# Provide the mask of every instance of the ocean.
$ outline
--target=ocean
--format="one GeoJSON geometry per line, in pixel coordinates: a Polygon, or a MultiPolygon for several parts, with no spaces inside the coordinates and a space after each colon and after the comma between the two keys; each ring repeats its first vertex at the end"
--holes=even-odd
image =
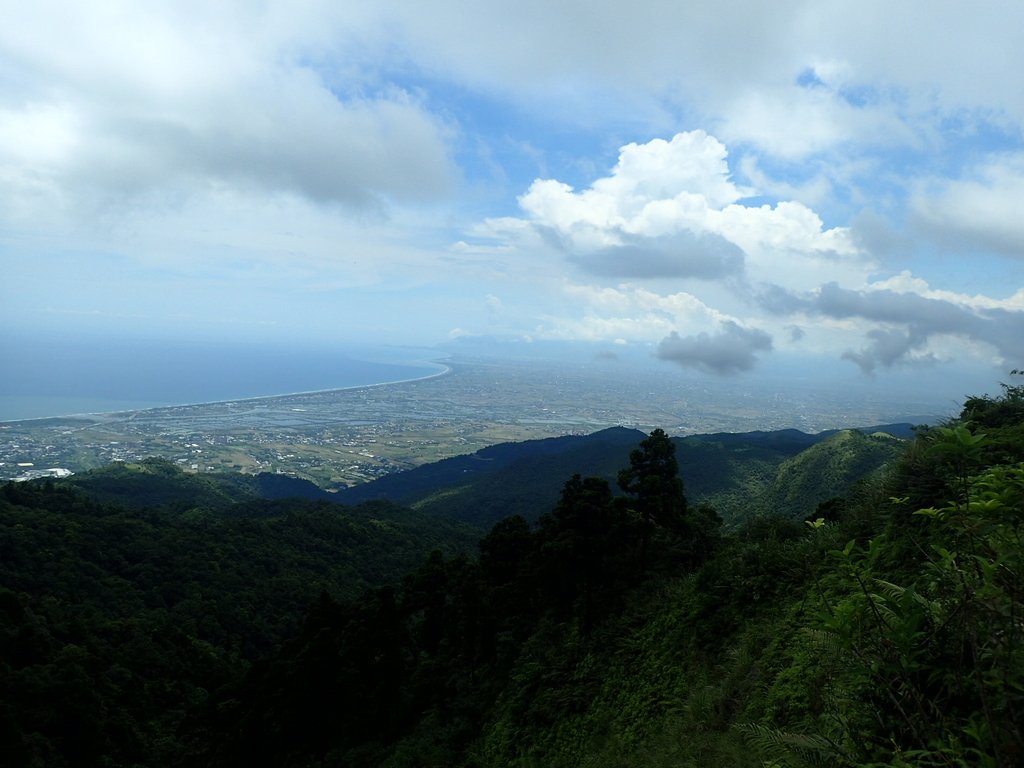
{"type": "Polygon", "coordinates": [[[440,355],[430,350],[393,347],[316,348],[141,340],[90,340],[34,339],[28,336],[0,339],[0,353],[6,362],[0,377],[0,421],[5,421],[211,402],[364,386],[422,378],[445,371],[445,366],[430,359],[440,355]]]}

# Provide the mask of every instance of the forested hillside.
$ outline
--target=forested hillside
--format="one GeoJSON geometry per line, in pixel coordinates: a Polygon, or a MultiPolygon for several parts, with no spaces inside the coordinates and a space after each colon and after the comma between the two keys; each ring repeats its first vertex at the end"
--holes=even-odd
{"type": "Polygon", "coordinates": [[[78,488],[53,481],[0,486],[0,756],[2,765],[169,765],[177,762],[183,749],[179,732],[185,719],[212,691],[230,682],[301,629],[305,612],[324,590],[338,598],[353,599],[368,588],[395,581],[436,547],[448,553],[472,550],[478,535],[475,530],[435,520],[381,501],[347,509],[323,502],[247,500],[234,503],[217,487],[158,461],[100,472],[77,485],[94,488],[100,497],[131,496],[148,503],[134,509],[98,502],[78,488]]]}
{"type": "MultiPolygon", "coordinates": [[[[861,432],[829,431],[812,436],[796,430],[698,435],[673,439],[688,497],[696,504],[709,503],[718,511],[728,528],[763,512],[801,518],[823,501],[846,492],[857,481],[892,460],[900,450],[893,438],[912,434],[909,424],[895,424],[867,428],[861,432]],[[823,442],[833,447],[814,452],[818,459],[788,462],[823,442]],[[790,485],[799,489],[787,498],[779,498],[790,485]],[[889,434],[889,440],[874,439],[889,434]],[[870,434],[872,439],[858,439],[870,434]]],[[[497,445],[339,491],[336,499],[349,504],[384,498],[432,515],[488,527],[508,516],[520,515],[532,522],[556,504],[565,479],[575,474],[606,479],[616,493],[615,477],[644,433],[619,427],[584,436],[571,436],[497,445]]]]}
{"type": "Polygon", "coordinates": [[[1007,387],[999,398],[969,398],[958,421],[922,431],[910,442],[845,431],[800,447],[798,433],[735,444],[727,435],[700,446],[653,432],[628,451],[611,478],[568,474],[550,508],[499,521],[469,550],[466,530],[444,522],[444,516],[380,506],[354,508],[309,501],[246,500],[234,503],[221,482],[182,477],[183,496],[174,499],[174,475],[161,465],[120,469],[102,480],[4,486],[0,493],[0,749],[14,765],[403,766],[1013,766],[1021,764],[1024,705],[1022,521],[1024,517],[1024,387],[1007,387]],[[748,513],[728,530],[713,506],[711,488],[748,513]],[[148,505],[126,507],[133,481],[148,505]],[[146,492],[144,476],[156,473],[159,483],[146,492]]]}
{"type": "Polygon", "coordinates": [[[868,488],[881,477],[877,475],[903,452],[904,444],[884,431],[868,434],[854,430],[844,430],[810,447],[779,465],[769,486],[759,496],[756,512],[799,520],[812,514],[820,504],[833,500],[841,500],[851,495],[857,487],[868,488]]]}

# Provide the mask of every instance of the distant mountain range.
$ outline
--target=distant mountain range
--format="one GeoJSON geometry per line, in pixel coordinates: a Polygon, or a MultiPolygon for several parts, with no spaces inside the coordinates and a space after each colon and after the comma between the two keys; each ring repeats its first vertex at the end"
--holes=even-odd
{"type": "MultiPolygon", "coordinates": [[[[508,516],[519,514],[532,521],[553,507],[566,480],[574,474],[604,478],[615,491],[618,471],[629,464],[629,454],[646,435],[638,430],[616,427],[589,434],[497,444],[470,454],[449,458],[331,493],[306,480],[280,475],[187,475],[160,459],[147,460],[145,474],[118,464],[76,476],[70,482],[101,501],[136,507],[219,508],[241,500],[298,498],[352,505],[382,500],[411,508],[429,517],[467,523],[483,529],[508,516]]],[[[674,438],[684,488],[691,504],[710,503],[729,526],[754,516],[764,514],[796,519],[812,514],[819,503],[846,494],[855,483],[877,471],[899,453],[901,440],[914,434],[911,424],[888,424],[856,430],[835,430],[814,434],[792,430],[708,434],[674,438]]]]}
{"type": "MultiPolygon", "coordinates": [[[[680,471],[690,503],[711,503],[727,523],[736,523],[754,514],[775,514],[798,519],[811,513],[818,503],[846,492],[857,480],[881,467],[898,453],[899,440],[913,435],[913,426],[905,423],[873,426],[858,430],[833,430],[811,435],[793,429],[770,432],[722,433],[675,438],[680,471]],[[786,494],[783,490],[790,483],[799,483],[802,495],[786,494]]],[[[629,465],[629,454],[646,435],[638,430],[617,427],[582,436],[569,436],[494,445],[469,455],[454,457],[342,490],[333,495],[340,502],[348,504],[384,499],[433,515],[487,527],[509,515],[520,514],[531,520],[554,506],[565,480],[575,474],[605,478],[615,489],[618,470],[629,465]]]]}

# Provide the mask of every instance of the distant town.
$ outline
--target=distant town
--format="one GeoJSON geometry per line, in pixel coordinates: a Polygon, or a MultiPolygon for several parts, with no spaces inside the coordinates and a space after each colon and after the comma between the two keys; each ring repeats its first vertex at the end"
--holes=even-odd
{"type": "Polygon", "coordinates": [[[926,406],[851,398],[846,402],[834,394],[827,401],[809,392],[765,390],[727,379],[708,387],[671,374],[655,375],[606,362],[570,365],[464,359],[449,362],[449,374],[414,381],[326,392],[102,414],[7,422],[0,422],[0,480],[60,477],[117,461],[134,462],[153,455],[165,458],[192,472],[280,473],[308,479],[329,490],[365,482],[383,475],[502,442],[591,432],[618,424],[646,431],[660,426],[673,435],[796,428],[806,432],[900,421],[923,411],[926,406]]]}

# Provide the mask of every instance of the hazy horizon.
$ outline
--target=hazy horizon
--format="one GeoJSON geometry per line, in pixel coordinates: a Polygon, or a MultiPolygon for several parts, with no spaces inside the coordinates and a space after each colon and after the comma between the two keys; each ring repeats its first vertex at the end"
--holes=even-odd
{"type": "Polygon", "coordinates": [[[87,413],[99,413],[272,396],[364,386],[426,377],[444,371],[443,366],[429,361],[444,356],[431,350],[324,347],[320,349],[204,341],[134,340],[130,343],[94,337],[4,339],[0,334],[0,349],[6,358],[19,361],[0,382],[0,422],[87,413]]]}
{"type": "MultiPolygon", "coordinates": [[[[0,382],[0,421],[131,410],[340,389],[434,376],[449,364],[474,363],[528,367],[562,377],[575,389],[585,382],[617,381],[623,395],[644,398],[648,387],[676,389],[680,397],[689,397],[697,408],[704,399],[720,408],[724,393],[734,392],[748,404],[783,398],[793,407],[791,426],[799,426],[798,407],[801,400],[813,401],[817,410],[830,405],[848,414],[851,402],[883,403],[898,421],[918,417],[928,420],[957,413],[965,395],[996,394],[999,382],[983,374],[937,377],[929,370],[904,370],[886,378],[856,376],[841,368],[821,371],[814,357],[779,353],[763,364],[756,377],[714,377],[692,370],[665,366],[653,344],[647,346],[573,342],[510,342],[491,339],[459,339],[434,347],[255,344],[199,340],[147,339],[115,340],[89,334],[56,337],[43,335],[14,337],[0,333],[0,353],[18,362],[0,382]]],[[[778,413],[766,414],[762,428],[777,428],[778,413]]]]}

